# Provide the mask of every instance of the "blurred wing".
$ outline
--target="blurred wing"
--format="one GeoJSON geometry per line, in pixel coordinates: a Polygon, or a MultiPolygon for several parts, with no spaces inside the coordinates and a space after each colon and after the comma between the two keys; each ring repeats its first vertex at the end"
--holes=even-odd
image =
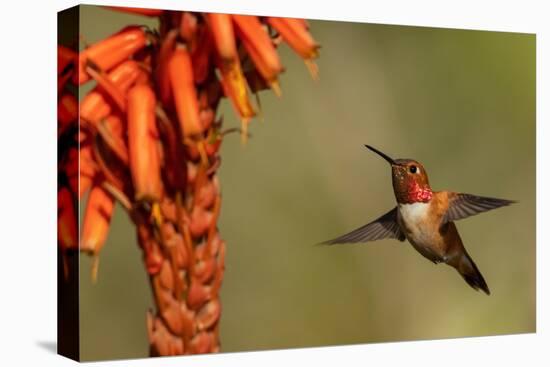
{"type": "Polygon", "coordinates": [[[502,199],[477,196],[475,195],[460,193],[449,193],[449,206],[443,218],[442,224],[453,221],[459,220],[474,215],[514,203],[514,201],[502,199]]]}
{"type": "Polygon", "coordinates": [[[397,208],[393,208],[393,209],[378,219],[351,232],[334,239],[323,242],[323,244],[328,244],[361,243],[387,238],[394,238],[404,242],[405,237],[400,228],[397,222],[397,208]]]}

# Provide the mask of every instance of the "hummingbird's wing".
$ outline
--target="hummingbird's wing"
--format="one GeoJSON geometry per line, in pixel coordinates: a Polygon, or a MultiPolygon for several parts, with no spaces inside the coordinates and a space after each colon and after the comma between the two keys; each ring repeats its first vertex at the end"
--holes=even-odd
{"type": "Polygon", "coordinates": [[[453,193],[449,192],[448,197],[449,203],[448,208],[442,219],[442,224],[458,220],[487,211],[512,204],[514,201],[503,199],[484,197],[462,193],[453,193]]]}
{"type": "Polygon", "coordinates": [[[323,244],[328,244],[361,243],[387,238],[394,238],[404,242],[405,237],[400,228],[397,222],[397,208],[394,208],[379,218],[351,232],[334,239],[323,242],[323,244]]]}

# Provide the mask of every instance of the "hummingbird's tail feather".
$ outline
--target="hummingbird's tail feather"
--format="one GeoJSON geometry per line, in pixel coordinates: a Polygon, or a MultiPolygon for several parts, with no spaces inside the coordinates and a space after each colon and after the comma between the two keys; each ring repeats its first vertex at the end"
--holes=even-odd
{"type": "Polygon", "coordinates": [[[464,279],[473,289],[477,290],[481,289],[483,291],[488,295],[490,295],[490,291],[486,282],[481,273],[472,259],[465,250],[455,267],[460,274],[464,279]]]}

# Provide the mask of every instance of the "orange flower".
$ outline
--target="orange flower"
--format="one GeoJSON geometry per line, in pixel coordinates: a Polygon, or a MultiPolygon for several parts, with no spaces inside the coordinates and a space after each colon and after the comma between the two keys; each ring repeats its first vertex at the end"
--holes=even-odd
{"type": "Polygon", "coordinates": [[[307,23],[300,19],[269,17],[268,22],[272,27],[276,29],[285,41],[291,48],[303,58],[314,80],[318,78],[318,70],[316,65],[313,61],[313,59],[318,57],[318,50],[320,46],[313,39],[307,28],[307,23]]]}
{"type": "Polygon", "coordinates": [[[91,188],[93,180],[96,174],[96,169],[95,164],[93,158],[92,148],[89,142],[85,143],[81,143],[79,151],[79,175],[78,196],[80,200],[86,192],[91,188]]]}
{"type": "Polygon", "coordinates": [[[308,31],[304,22],[300,19],[288,18],[268,17],[268,23],[280,33],[283,38],[290,46],[297,53],[304,59],[313,59],[318,57],[318,52],[319,46],[313,39],[308,31]]]}
{"type": "Polygon", "coordinates": [[[217,51],[217,63],[222,76],[222,83],[225,94],[232,102],[243,122],[243,128],[246,128],[249,119],[255,115],[255,113],[248,96],[247,83],[242,71],[237,51],[233,27],[230,15],[226,14],[208,14],[209,23],[215,43],[215,47],[217,51]]]}
{"type": "MultiPolygon", "coordinates": [[[[222,201],[217,173],[221,160],[220,147],[226,134],[238,128],[222,129],[222,118],[217,115],[220,99],[227,97],[241,120],[241,137],[246,138],[248,124],[257,113],[249,95],[268,88],[280,95],[279,76],[284,70],[276,46],[282,38],[303,58],[315,77],[318,46],[309,33],[307,24],[304,20],[119,7],[109,7],[113,10],[148,16],[159,16],[160,27],[150,32],[135,26],[130,26],[82,51],[77,59],[64,49],[59,51],[58,91],[71,81],[81,84],[93,78],[98,85],[83,98],[80,108],[82,128],[79,132],[79,152],[72,140],[66,143],[73,150],[62,153],[59,168],[64,169],[73,193],[62,187],[58,195],[69,198],[90,192],[82,227],[81,250],[94,255],[93,280],[97,272],[98,255],[106,240],[116,199],[127,210],[136,227],[137,236],[152,289],[156,311],[146,316],[151,355],[193,354],[219,351],[220,287],[223,279],[226,247],[217,227],[222,201]],[[77,156],[80,160],[79,169],[75,164],[77,156]]],[[[76,217],[72,213],[74,225],[70,226],[67,205],[60,205],[60,240],[64,237],[64,248],[76,246],[76,217]]],[[[75,119],[74,100],[59,93],[60,124],[69,124],[75,119]]],[[[75,139],[65,133],[60,139],[75,139]]]]}
{"type": "Polygon", "coordinates": [[[89,62],[103,71],[108,71],[130,57],[136,52],[146,46],[147,38],[144,30],[138,27],[129,27],[129,28],[114,35],[91,46],[80,53],[78,62],[79,64],[78,77],[75,83],[82,84],[88,81],[90,77],[86,71],[89,62]]]}
{"type": "Polygon", "coordinates": [[[139,202],[143,200],[158,201],[161,199],[162,191],[160,173],[160,161],[158,143],[157,144],[158,135],[155,118],[156,99],[153,91],[150,86],[143,84],[139,84],[130,89],[128,96],[128,134],[129,156],[130,169],[135,192],[135,200],[139,202]]]}
{"type": "Polygon", "coordinates": [[[202,127],[200,123],[199,110],[196,91],[193,79],[193,70],[189,53],[185,48],[179,47],[174,52],[169,62],[169,74],[174,97],[174,102],[178,116],[178,119],[183,136],[187,137],[196,135],[202,133],[202,127]]]}
{"type": "Polygon", "coordinates": [[[91,190],[88,199],[84,216],[81,235],[81,250],[96,255],[99,253],[105,242],[107,237],[114,208],[114,198],[100,186],[94,186],[91,190]]]}
{"type": "Polygon", "coordinates": [[[274,90],[276,94],[280,95],[280,90],[277,83],[278,74],[282,72],[283,68],[272,41],[258,18],[254,16],[238,15],[232,15],[233,19],[236,25],[237,34],[242,41],[245,48],[259,72],[265,80],[274,90]]]}

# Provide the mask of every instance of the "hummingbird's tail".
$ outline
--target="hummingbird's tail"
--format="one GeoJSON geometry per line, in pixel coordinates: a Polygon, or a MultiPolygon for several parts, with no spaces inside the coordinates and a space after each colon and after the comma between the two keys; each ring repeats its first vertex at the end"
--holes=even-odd
{"type": "Polygon", "coordinates": [[[487,295],[490,295],[490,291],[481,273],[472,259],[466,251],[464,251],[457,263],[455,267],[460,274],[469,285],[476,290],[482,289],[487,295]]]}

